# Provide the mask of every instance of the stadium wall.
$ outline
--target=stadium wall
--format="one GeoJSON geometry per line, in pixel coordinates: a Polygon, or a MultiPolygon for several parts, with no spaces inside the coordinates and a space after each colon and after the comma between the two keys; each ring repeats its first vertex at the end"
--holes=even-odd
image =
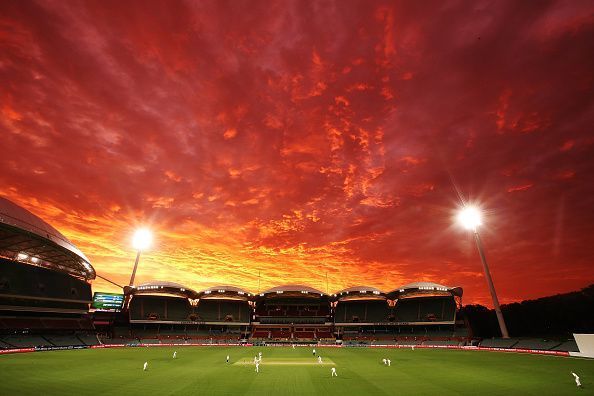
{"type": "MultiPolygon", "coordinates": [[[[0,355],[6,354],[36,352],[53,350],[89,349],[117,348],[134,347],[168,347],[177,346],[181,347],[192,346],[247,346],[245,347],[253,346],[253,344],[228,343],[224,344],[195,343],[189,344],[142,344],[138,343],[133,345],[113,344],[108,344],[80,347],[30,348],[26,348],[6,350],[0,350],[0,355]]],[[[536,350],[532,349],[520,349],[496,348],[469,346],[437,346],[415,345],[415,349],[451,349],[477,351],[488,351],[514,353],[522,353],[542,355],[559,356],[567,357],[575,355],[573,353],[562,351],[536,350]]],[[[391,349],[395,348],[399,349],[404,348],[408,349],[412,347],[408,345],[366,345],[365,348],[387,348],[391,349]]],[[[316,348],[352,348],[357,346],[329,345],[316,345],[316,348]]],[[[288,344],[283,344],[282,346],[288,346],[288,344]]],[[[280,346],[282,345],[270,345],[273,346],[280,346]]]]}

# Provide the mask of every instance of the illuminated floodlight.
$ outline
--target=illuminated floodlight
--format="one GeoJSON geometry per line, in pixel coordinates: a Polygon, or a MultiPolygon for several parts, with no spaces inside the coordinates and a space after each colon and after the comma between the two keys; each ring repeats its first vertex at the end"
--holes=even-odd
{"type": "Polygon", "coordinates": [[[465,206],[459,213],[457,217],[459,223],[465,228],[469,230],[476,230],[476,228],[482,224],[482,218],[480,210],[478,208],[471,206],[465,206]]]}
{"type": "Polygon", "coordinates": [[[19,261],[20,260],[26,260],[28,257],[28,255],[24,253],[18,253],[17,257],[19,261]]]}
{"type": "Polygon", "coordinates": [[[132,243],[134,248],[139,251],[143,251],[149,248],[152,242],[152,235],[151,231],[145,228],[137,230],[134,235],[132,243]]]}
{"type": "Polygon", "coordinates": [[[34,263],[38,263],[39,259],[36,257],[31,257],[31,261],[34,263]]]}

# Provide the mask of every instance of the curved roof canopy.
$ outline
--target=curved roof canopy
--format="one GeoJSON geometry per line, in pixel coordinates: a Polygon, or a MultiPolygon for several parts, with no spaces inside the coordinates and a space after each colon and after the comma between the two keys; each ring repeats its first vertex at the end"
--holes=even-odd
{"type": "Polygon", "coordinates": [[[358,299],[363,299],[367,298],[374,299],[378,299],[382,298],[385,299],[385,293],[378,289],[374,287],[366,286],[354,286],[339,291],[334,294],[335,298],[339,300],[344,299],[349,299],[353,298],[358,299]]]}
{"type": "Polygon", "coordinates": [[[260,295],[272,294],[292,293],[313,294],[317,294],[321,296],[327,295],[326,294],[314,288],[304,285],[300,285],[291,284],[285,285],[277,286],[260,293],[260,295]]]}
{"type": "Polygon", "coordinates": [[[455,296],[461,297],[463,293],[463,289],[460,287],[451,287],[438,284],[430,282],[414,282],[400,287],[391,291],[387,294],[392,298],[396,298],[400,295],[409,293],[417,291],[430,293],[435,292],[444,292],[449,293],[455,296]]]}
{"type": "Polygon", "coordinates": [[[134,295],[139,294],[172,294],[194,299],[197,298],[198,293],[192,289],[184,286],[178,283],[166,281],[160,281],[156,280],[156,281],[147,282],[133,287],[129,289],[129,293],[134,295]]]}
{"type": "Polygon", "coordinates": [[[246,300],[253,295],[244,289],[235,286],[225,285],[219,286],[214,286],[198,292],[199,298],[204,299],[215,299],[219,298],[224,299],[237,299],[246,300]]]}
{"type": "Polygon", "coordinates": [[[69,273],[71,275],[86,279],[94,279],[96,275],[95,271],[86,256],[63,235],[50,225],[27,210],[0,196],[0,255],[26,264],[35,265],[69,273]]]}

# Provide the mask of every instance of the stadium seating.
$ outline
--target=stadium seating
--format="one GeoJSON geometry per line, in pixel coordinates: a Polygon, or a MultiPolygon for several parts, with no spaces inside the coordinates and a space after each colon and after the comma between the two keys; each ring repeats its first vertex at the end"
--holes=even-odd
{"type": "Polygon", "coordinates": [[[465,342],[464,341],[456,340],[428,340],[423,342],[423,345],[432,346],[461,346],[465,344],[465,342]]]}
{"type": "Polygon", "coordinates": [[[187,320],[192,311],[188,300],[184,298],[163,296],[141,295],[137,295],[133,297],[130,306],[130,320],[146,320],[150,319],[159,320],[167,320],[178,321],[187,320]]]}
{"type": "Polygon", "coordinates": [[[64,273],[40,267],[18,263],[11,260],[0,258],[0,305],[11,306],[21,311],[58,312],[82,312],[87,311],[91,300],[91,288],[88,283],[64,273]]]}
{"type": "Polygon", "coordinates": [[[6,343],[14,346],[18,348],[29,348],[39,346],[45,346],[50,347],[54,345],[46,339],[41,336],[33,335],[28,335],[25,334],[21,335],[12,335],[2,336],[0,340],[6,343]]]}
{"type": "Polygon", "coordinates": [[[100,344],[96,334],[87,333],[83,333],[81,334],[77,334],[78,339],[85,345],[91,346],[100,344]]]}
{"type": "Polygon", "coordinates": [[[522,339],[517,342],[514,346],[514,348],[523,349],[528,349],[549,350],[555,348],[562,343],[558,341],[553,341],[537,339],[522,339]]]}
{"type": "Polygon", "coordinates": [[[43,337],[48,341],[55,346],[79,346],[86,345],[75,335],[47,335],[43,337]]]}
{"type": "Polygon", "coordinates": [[[396,306],[394,310],[395,320],[401,322],[421,322],[444,321],[453,321],[455,317],[456,307],[453,297],[423,297],[421,298],[415,298],[401,299],[397,301],[396,306]]]}
{"type": "Polygon", "coordinates": [[[567,341],[563,342],[559,345],[551,349],[552,350],[560,351],[573,352],[579,352],[579,349],[575,340],[569,340],[571,341],[567,341]]]}
{"type": "Polygon", "coordinates": [[[249,304],[245,301],[217,300],[215,299],[201,299],[195,312],[201,321],[212,322],[250,322],[251,310],[249,304]]]}
{"type": "Polygon", "coordinates": [[[348,323],[357,322],[361,323],[366,322],[387,322],[390,314],[389,308],[386,301],[368,300],[361,301],[339,301],[335,313],[335,322],[340,323],[348,323]]]}
{"type": "Polygon", "coordinates": [[[487,339],[483,340],[480,344],[481,347],[504,348],[511,348],[515,346],[518,342],[520,340],[513,338],[506,339],[500,338],[493,338],[491,339],[487,339]]]}

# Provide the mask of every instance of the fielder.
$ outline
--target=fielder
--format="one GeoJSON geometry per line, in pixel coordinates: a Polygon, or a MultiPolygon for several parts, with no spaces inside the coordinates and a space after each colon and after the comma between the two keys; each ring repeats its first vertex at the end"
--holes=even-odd
{"type": "Polygon", "coordinates": [[[174,359],[176,359],[177,353],[178,352],[174,351],[173,358],[174,359]]]}
{"type": "Polygon", "coordinates": [[[390,359],[386,359],[388,367],[389,366],[391,366],[391,360],[390,359]]]}
{"type": "Polygon", "coordinates": [[[322,364],[322,357],[320,356],[318,356],[318,363],[321,364],[322,364]]]}
{"type": "Polygon", "coordinates": [[[226,363],[229,363],[230,356],[228,354],[226,357],[226,363]]]}
{"type": "Polygon", "coordinates": [[[387,363],[387,361],[384,357],[384,359],[382,359],[384,365],[388,364],[387,363]]]}
{"type": "Polygon", "coordinates": [[[148,362],[145,362],[143,367],[143,371],[146,371],[148,366],[148,362]]]}
{"type": "Polygon", "coordinates": [[[255,367],[255,372],[258,373],[259,373],[259,363],[257,360],[255,367]]]}
{"type": "Polygon", "coordinates": [[[313,356],[317,355],[316,354],[316,351],[314,347],[313,352],[313,356]]]}
{"type": "Polygon", "coordinates": [[[336,377],[334,376],[338,377],[337,372],[336,374],[336,369],[337,368],[333,367],[331,369],[331,377],[336,377]]]}
{"type": "Polygon", "coordinates": [[[575,378],[576,386],[581,388],[582,387],[579,376],[576,373],[572,372],[571,373],[574,377],[575,378]]]}

